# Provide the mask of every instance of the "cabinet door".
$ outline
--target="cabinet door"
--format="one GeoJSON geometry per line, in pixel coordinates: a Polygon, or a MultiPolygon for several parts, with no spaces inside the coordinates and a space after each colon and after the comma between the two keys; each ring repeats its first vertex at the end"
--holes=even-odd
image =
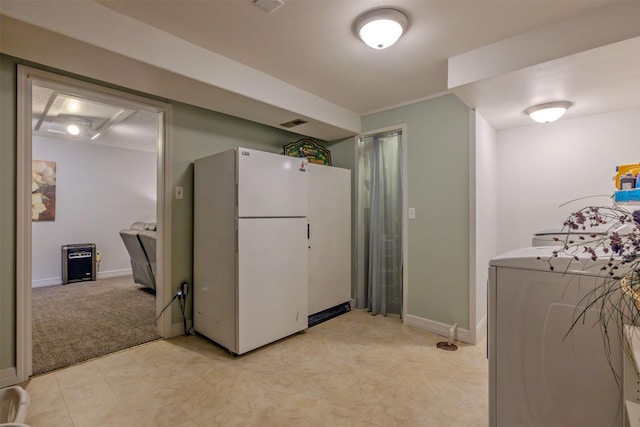
{"type": "Polygon", "coordinates": [[[309,174],[309,210],[308,214],[309,228],[309,313],[314,314],[331,307],[347,302],[351,299],[351,175],[351,170],[312,164],[308,164],[309,174]]]}

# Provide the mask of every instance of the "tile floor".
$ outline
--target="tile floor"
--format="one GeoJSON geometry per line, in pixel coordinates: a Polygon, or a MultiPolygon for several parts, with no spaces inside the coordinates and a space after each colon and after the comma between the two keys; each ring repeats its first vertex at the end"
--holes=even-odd
{"type": "Polygon", "coordinates": [[[199,336],[181,337],[153,342],[33,378],[25,386],[31,397],[26,423],[33,427],[106,426],[354,426],[476,427],[488,425],[488,379],[485,341],[476,346],[460,344],[457,351],[452,352],[436,349],[436,343],[445,339],[405,325],[398,318],[376,316],[360,311],[353,311],[288,338],[241,356],[233,357],[225,350],[199,336]]]}

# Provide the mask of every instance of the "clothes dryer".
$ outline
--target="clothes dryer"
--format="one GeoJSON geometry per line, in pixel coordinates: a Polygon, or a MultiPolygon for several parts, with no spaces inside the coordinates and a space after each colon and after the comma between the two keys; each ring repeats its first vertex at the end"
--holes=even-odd
{"type": "Polygon", "coordinates": [[[506,253],[491,260],[489,269],[488,312],[489,400],[490,427],[556,427],[577,426],[610,427],[622,425],[622,392],[613,372],[621,376],[623,355],[619,331],[614,328],[608,331],[609,347],[604,342],[597,308],[585,309],[586,299],[595,287],[602,283],[601,261],[594,262],[582,257],[578,262],[569,256],[553,258],[555,269],[551,271],[545,259],[552,255],[553,247],[529,247],[506,253]],[[570,331],[571,326],[577,315],[586,310],[585,318],[570,331]]]}

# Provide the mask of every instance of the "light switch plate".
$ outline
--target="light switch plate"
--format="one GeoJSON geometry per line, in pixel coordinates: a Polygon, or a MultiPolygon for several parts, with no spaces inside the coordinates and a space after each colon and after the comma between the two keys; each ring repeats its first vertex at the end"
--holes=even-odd
{"type": "Polygon", "coordinates": [[[183,199],[183,187],[181,186],[176,186],[175,191],[175,198],[178,199],[183,199]]]}
{"type": "Polygon", "coordinates": [[[415,219],[416,217],[416,215],[415,208],[410,207],[409,209],[408,207],[408,215],[409,219],[415,219]]]}

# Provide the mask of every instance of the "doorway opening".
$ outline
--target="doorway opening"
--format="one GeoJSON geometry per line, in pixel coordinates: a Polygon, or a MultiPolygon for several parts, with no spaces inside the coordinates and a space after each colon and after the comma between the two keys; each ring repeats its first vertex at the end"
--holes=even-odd
{"type": "Polygon", "coordinates": [[[406,293],[405,281],[406,261],[406,159],[405,128],[400,127],[381,130],[360,136],[357,140],[357,158],[356,163],[357,173],[356,224],[356,303],[358,308],[365,308],[373,314],[392,315],[402,316],[406,293]]]}
{"type": "Polygon", "coordinates": [[[17,338],[17,369],[19,378],[25,380],[28,376],[81,361],[166,335],[172,320],[164,315],[156,326],[152,323],[170,292],[166,278],[170,276],[169,250],[167,235],[170,216],[164,189],[168,181],[168,168],[170,105],[59,75],[19,65],[18,76],[18,145],[17,338]],[[137,269],[120,230],[134,228],[136,224],[145,224],[145,233],[153,235],[154,250],[147,249],[149,259],[153,258],[153,272],[149,263],[149,276],[146,281],[133,276],[137,269]],[[139,297],[143,297],[138,303],[144,305],[150,323],[139,337],[118,330],[138,331],[139,306],[131,305],[139,297]],[[61,354],[48,353],[40,347],[53,340],[52,348],[66,347],[61,354]],[[120,344],[100,346],[91,343],[121,340],[120,344]],[[59,325],[58,330],[72,331],[77,334],[59,333],[56,338],[54,323],[59,325]],[[75,304],[64,303],[73,294],[75,304]],[[48,304],[42,304],[43,294],[50,299],[48,304]],[[43,307],[54,308],[45,315],[43,307]],[[86,267],[82,272],[75,271],[82,265],[86,267]]]}

